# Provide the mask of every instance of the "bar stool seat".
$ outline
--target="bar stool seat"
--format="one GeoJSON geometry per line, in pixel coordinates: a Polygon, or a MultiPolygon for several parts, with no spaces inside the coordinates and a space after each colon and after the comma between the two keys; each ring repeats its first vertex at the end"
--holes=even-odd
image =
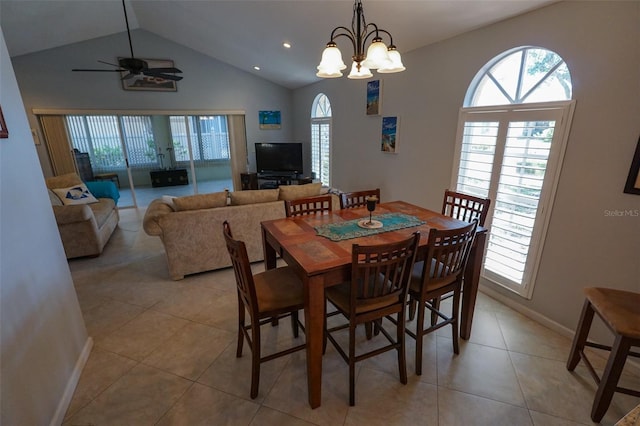
{"type": "Polygon", "coordinates": [[[592,407],[591,418],[594,422],[600,422],[607,410],[615,392],[627,394],[640,397],[640,391],[619,387],[618,382],[628,356],[640,357],[640,353],[632,352],[631,347],[640,347],[640,294],[631,292],[607,288],[584,288],[586,298],[579,323],[577,327],[567,365],[568,371],[573,371],[578,363],[582,359],[598,386],[592,407]],[[613,346],[608,346],[587,341],[588,336],[595,312],[615,336],[613,346]],[[611,351],[601,378],[597,373],[584,353],[585,346],[611,351]]]}
{"type": "Polygon", "coordinates": [[[119,189],[120,189],[120,186],[119,177],[117,173],[105,173],[101,174],[95,174],[94,176],[94,180],[115,180],[119,189]]]}

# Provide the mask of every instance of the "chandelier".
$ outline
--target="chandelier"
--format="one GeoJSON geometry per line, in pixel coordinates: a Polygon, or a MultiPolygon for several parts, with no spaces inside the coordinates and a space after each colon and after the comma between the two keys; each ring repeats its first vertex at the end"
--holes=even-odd
{"type": "Polygon", "coordinates": [[[341,26],[336,27],[331,34],[331,38],[323,52],[316,76],[326,78],[337,78],[343,75],[341,71],[347,68],[342,59],[342,55],[336,44],[335,39],[342,36],[348,38],[352,43],[354,53],[352,57],[353,61],[350,73],[347,78],[354,79],[364,79],[372,77],[371,70],[377,69],[379,73],[393,73],[400,72],[406,69],[402,63],[400,54],[393,43],[392,36],[388,31],[381,29],[374,23],[367,23],[365,19],[361,0],[356,0],[354,4],[351,29],[341,26]],[[381,34],[386,34],[389,39],[389,46],[384,44],[381,34]],[[372,35],[371,43],[365,52],[365,45],[372,35]]]}

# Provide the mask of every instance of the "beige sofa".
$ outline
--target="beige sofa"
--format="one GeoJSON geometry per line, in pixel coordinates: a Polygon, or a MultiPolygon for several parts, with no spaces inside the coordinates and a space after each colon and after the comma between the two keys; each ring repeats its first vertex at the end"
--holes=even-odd
{"type": "Polygon", "coordinates": [[[104,247],[118,224],[119,218],[116,199],[97,196],[89,199],[88,203],[64,205],[64,189],[84,184],[76,173],[62,175],[45,179],[54,213],[67,259],[88,256],[96,256],[102,253],[104,247]]]}
{"type": "MultiPolygon", "coordinates": [[[[187,275],[231,266],[222,231],[222,225],[225,220],[229,221],[234,237],[245,242],[250,262],[263,260],[263,251],[260,222],[285,217],[284,200],[319,195],[322,190],[320,183],[303,185],[295,185],[271,189],[205,194],[175,198],[164,197],[151,202],[146,211],[143,221],[143,227],[147,235],[160,236],[165,249],[170,277],[177,281],[187,275]]],[[[333,200],[334,208],[339,208],[338,197],[333,200]]]]}

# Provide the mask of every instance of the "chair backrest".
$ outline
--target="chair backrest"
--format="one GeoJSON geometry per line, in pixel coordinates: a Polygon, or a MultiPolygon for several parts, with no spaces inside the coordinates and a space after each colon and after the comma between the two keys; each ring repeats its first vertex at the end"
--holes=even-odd
{"type": "Polygon", "coordinates": [[[378,200],[377,202],[380,203],[380,190],[378,187],[377,189],[343,193],[340,194],[340,208],[343,209],[356,208],[366,206],[366,198],[372,196],[376,196],[378,200]]]}
{"type": "Polygon", "coordinates": [[[426,256],[424,260],[423,279],[423,289],[431,289],[447,285],[456,281],[461,281],[469,256],[475,236],[478,223],[478,219],[473,219],[470,224],[456,229],[440,230],[433,228],[430,229],[426,256]]]}
{"type": "Polygon", "coordinates": [[[487,198],[482,198],[471,195],[449,190],[445,190],[442,209],[442,214],[451,217],[468,222],[470,222],[475,218],[477,218],[480,226],[484,226],[485,221],[490,206],[491,200],[487,198]]]}
{"type": "Polygon", "coordinates": [[[400,242],[363,246],[354,243],[352,250],[351,309],[352,316],[359,313],[375,310],[397,304],[404,305],[420,239],[420,233],[416,232],[409,238],[400,242]]]}
{"type": "Polygon", "coordinates": [[[325,195],[288,200],[285,201],[286,216],[288,217],[315,214],[332,211],[332,198],[330,194],[325,195]]]}
{"type": "Polygon", "coordinates": [[[223,233],[234,271],[237,285],[238,295],[250,313],[252,318],[256,315],[258,311],[256,290],[252,272],[246,248],[245,243],[241,241],[233,239],[231,229],[228,221],[223,221],[223,233]]]}

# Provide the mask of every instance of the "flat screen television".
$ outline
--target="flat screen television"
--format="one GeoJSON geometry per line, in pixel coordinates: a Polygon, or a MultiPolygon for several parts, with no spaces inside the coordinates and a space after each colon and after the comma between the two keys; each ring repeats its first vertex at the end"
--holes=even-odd
{"type": "Polygon", "coordinates": [[[303,166],[302,143],[255,143],[256,163],[257,172],[270,174],[287,173],[285,174],[299,173],[303,173],[303,166]]]}

